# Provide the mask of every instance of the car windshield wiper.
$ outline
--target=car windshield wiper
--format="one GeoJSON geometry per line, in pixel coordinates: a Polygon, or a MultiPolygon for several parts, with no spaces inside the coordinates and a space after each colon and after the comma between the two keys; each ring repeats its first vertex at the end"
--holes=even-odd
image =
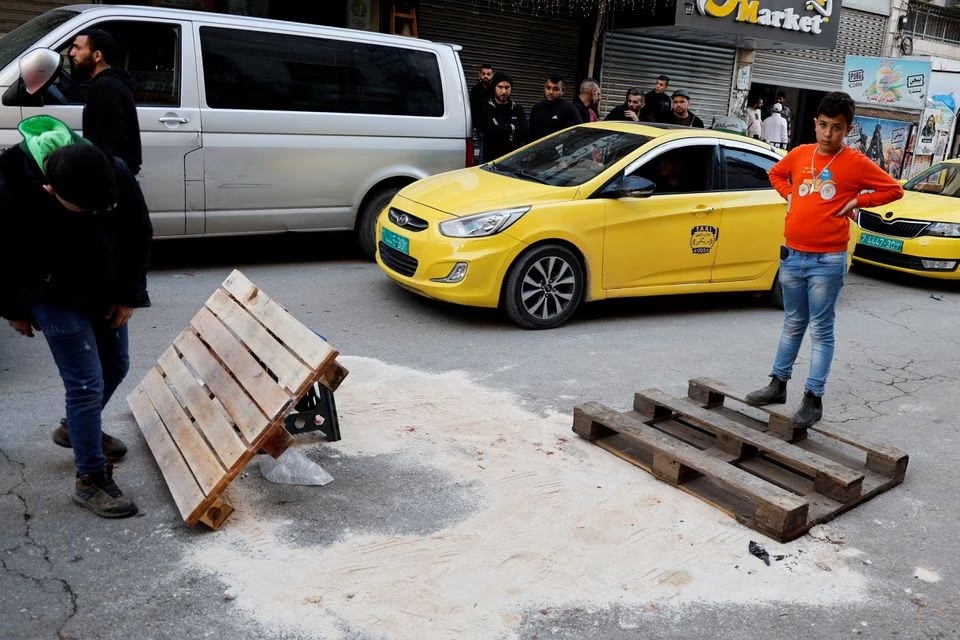
{"type": "Polygon", "coordinates": [[[498,167],[496,170],[521,178],[530,180],[542,184],[549,184],[547,181],[535,175],[518,168],[514,169],[506,169],[502,167],[498,167]]]}

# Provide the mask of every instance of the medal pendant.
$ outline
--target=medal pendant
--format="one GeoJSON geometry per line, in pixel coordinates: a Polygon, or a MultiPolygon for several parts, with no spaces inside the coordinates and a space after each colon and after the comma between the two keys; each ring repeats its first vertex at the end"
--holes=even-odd
{"type": "Polygon", "coordinates": [[[798,186],[798,195],[801,197],[806,197],[810,192],[810,186],[806,183],[804,183],[798,186]]]}

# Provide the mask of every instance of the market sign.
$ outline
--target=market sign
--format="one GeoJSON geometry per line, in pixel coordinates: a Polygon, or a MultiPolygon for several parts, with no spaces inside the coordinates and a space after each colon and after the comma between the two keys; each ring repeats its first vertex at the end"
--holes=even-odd
{"type": "Polygon", "coordinates": [[[847,55],[845,64],[842,90],[851,95],[857,104],[889,108],[895,108],[919,111],[925,109],[931,74],[931,63],[929,58],[892,58],[857,56],[847,55]]]}
{"type": "Polygon", "coordinates": [[[676,21],[678,25],[709,29],[757,39],[798,43],[802,43],[811,48],[831,48],[835,46],[839,26],[841,7],[840,0],[678,0],[676,21]]]}

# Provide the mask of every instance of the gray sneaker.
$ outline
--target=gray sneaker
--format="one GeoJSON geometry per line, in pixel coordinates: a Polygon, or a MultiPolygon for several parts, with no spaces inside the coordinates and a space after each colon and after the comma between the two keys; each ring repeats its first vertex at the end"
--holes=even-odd
{"type": "MultiPolygon", "coordinates": [[[[102,435],[102,446],[103,452],[107,460],[114,462],[119,460],[127,453],[128,449],[126,445],[119,439],[109,435],[104,432],[102,435]]],[[[72,448],[69,432],[67,425],[66,418],[62,418],[59,425],[52,433],[52,441],[59,446],[67,448],[72,448]]]]}
{"type": "Polygon", "coordinates": [[[112,465],[108,464],[104,469],[85,474],[77,474],[73,499],[74,503],[93,511],[96,515],[107,518],[123,518],[133,516],[138,512],[138,508],[132,500],[123,495],[121,491],[112,478],[112,465]]]}

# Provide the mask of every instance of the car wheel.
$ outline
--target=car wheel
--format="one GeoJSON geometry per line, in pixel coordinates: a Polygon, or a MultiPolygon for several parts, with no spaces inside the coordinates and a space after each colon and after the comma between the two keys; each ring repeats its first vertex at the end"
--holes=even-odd
{"type": "Polygon", "coordinates": [[[782,310],[784,308],[783,293],[782,287],[779,278],[779,270],[775,276],[773,284],[767,295],[768,299],[772,305],[782,310]]]}
{"type": "Polygon", "coordinates": [[[535,248],[520,256],[510,269],[506,279],[503,296],[503,308],[508,317],[519,326],[530,329],[547,329],[557,327],[569,319],[578,307],[583,297],[584,283],[584,269],[575,253],[559,245],[546,245],[535,248]]]}
{"type": "Polygon", "coordinates": [[[361,253],[371,260],[375,258],[377,248],[376,227],[378,215],[389,203],[400,189],[394,188],[389,188],[378,192],[366,201],[359,212],[356,226],[357,240],[361,253]]]}

